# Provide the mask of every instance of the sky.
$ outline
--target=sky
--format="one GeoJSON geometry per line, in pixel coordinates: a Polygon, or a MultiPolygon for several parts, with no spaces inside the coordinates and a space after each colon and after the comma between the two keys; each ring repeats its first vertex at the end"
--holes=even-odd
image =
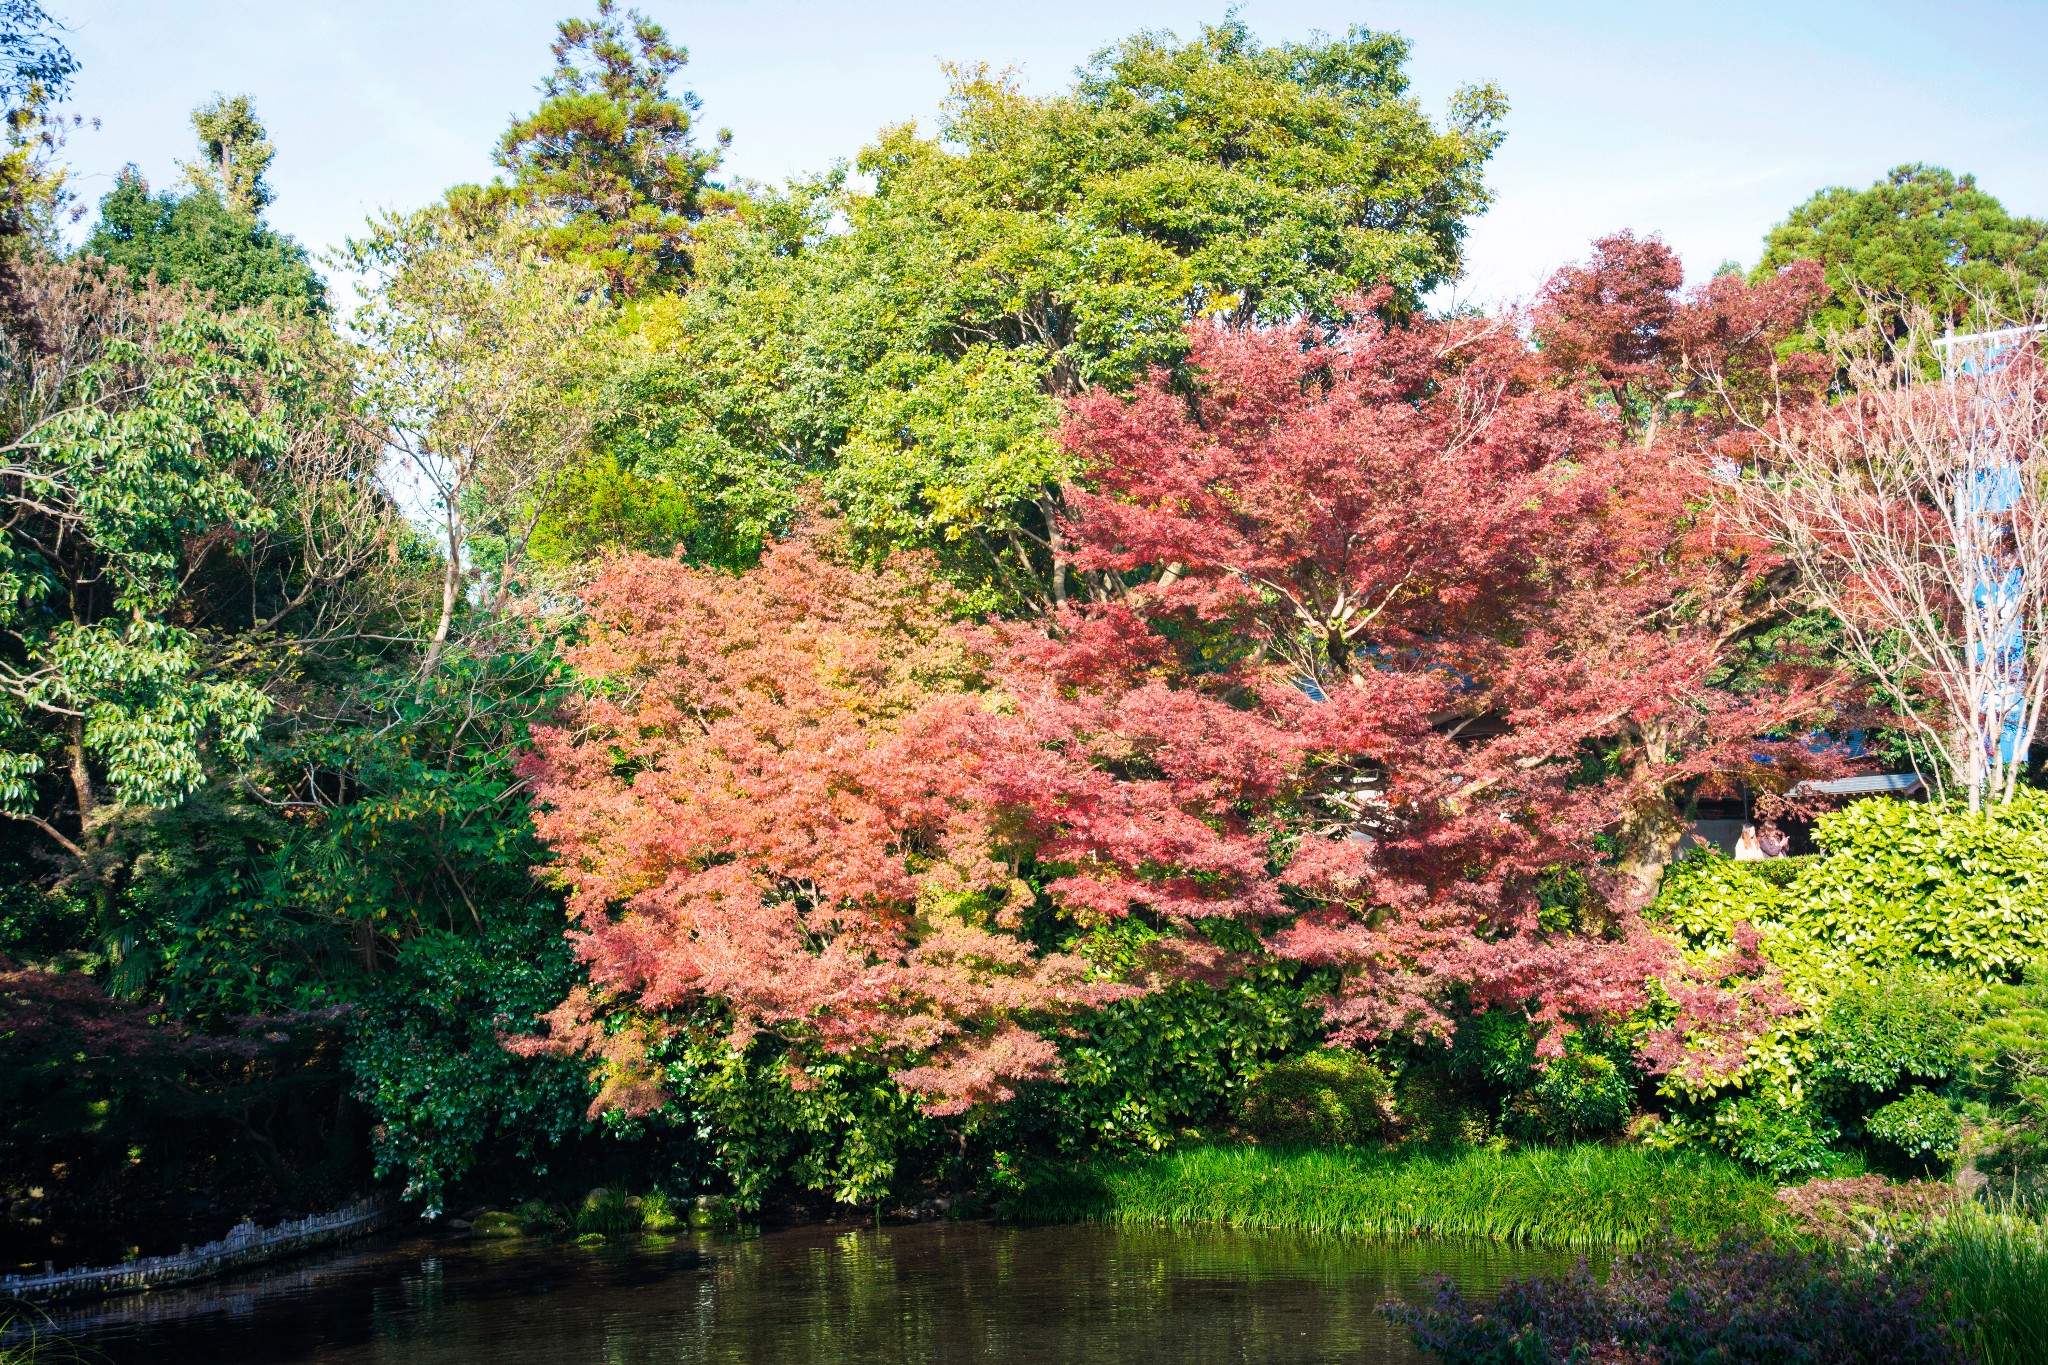
{"type": "MultiPolygon", "coordinates": [[[[2013,212],[2048,217],[2048,87],[2038,68],[2048,49],[2048,0],[1720,0],[1545,3],[1540,0],[1246,0],[1236,10],[1263,42],[1366,26],[1407,36],[1415,95],[1436,114],[1460,85],[1495,81],[1510,99],[1506,139],[1488,176],[1497,201],[1471,228],[1458,300],[1486,305],[1526,295],[1597,235],[1622,228],[1662,234],[1700,279],[1728,259],[1752,265],[1768,227],[1823,185],[1867,186],[1897,164],[1918,160],[1972,173],[2013,212]]],[[[595,6],[570,0],[45,0],[82,63],[73,106],[100,126],[75,133],[67,153],[82,200],[95,204],[127,162],[162,187],[194,149],[188,111],[215,93],[251,93],[277,147],[270,221],[318,251],[338,244],[376,210],[424,205],[451,184],[488,178],[492,146],[511,117],[534,106],[556,19],[595,6]]],[[[702,97],[705,126],[733,130],[728,173],[776,182],[853,157],[881,126],[914,119],[929,128],[945,90],[944,61],[1020,67],[1027,89],[1054,92],[1097,50],[1140,28],[1191,34],[1223,17],[1227,4],[1158,0],[642,0],[641,7],[691,51],[684,82],[702,97]]]]}

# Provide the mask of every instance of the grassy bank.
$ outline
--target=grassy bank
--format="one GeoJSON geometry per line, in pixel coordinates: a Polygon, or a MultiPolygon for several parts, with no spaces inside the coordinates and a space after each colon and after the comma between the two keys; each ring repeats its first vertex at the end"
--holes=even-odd
{"type": "Polygon", "coordinates": [[[2048,1358],[2048,1225],[2031,1218],[1967,1207],[1941,1220],[1927,1240],[1922,1263],[1969,1357],[1980,1365],[2034,1365],[2048,1358]]]}
{"type": "Polygon", "coordinates": [[[1206,1225],[1389,1238],[1423,1235],[1497,1240],[1545,1246],[1631,1248],[1665,1230],[1688,1241],[1705,1242],[1732,1228],[1778,1229],[1783,1220],[1768,1183],[1719,1158],[1586,1145],[1501,1152],[1385,1153],[1354,1149],[1281,1150],[1247,1146],[1206,1146],[1118,1164],[1067,1170],[1030,1183],[1009,1205],[1011,1216],[1028,1221],[1104,1221],[1168,1225],[1206,1225]]]}

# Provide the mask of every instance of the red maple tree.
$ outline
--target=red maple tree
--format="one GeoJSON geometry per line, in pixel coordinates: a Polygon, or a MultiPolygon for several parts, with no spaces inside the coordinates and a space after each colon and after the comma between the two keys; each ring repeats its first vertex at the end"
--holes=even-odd
{"type": "Polygon", "coordinates": [[[1092,487],[1070,493],[1072,551],[1095,600],[1059,613],[1048,637],[1015,630],[1003,677],[1033,738],[989,766],[989,799],[1022,810],[1057,901],[1085,920],[1141,916],[1199,962],[1209,918],[1249,923],[1277,953],[1345,971],[1328,1013],[1339,1041],[1447,1028],[1450,1003],[1522,1006],[1548,1024],[1633,1011],[1673,954],[1635,915],[1655,883],[1629,860],[1612,876],[1595,837],[1615,832],[1659,872],[1676,845],[1674,796],[1691,785],[1752,780],[1780,792],[1840,765],[1809,733],[1839,702],[1831,670],[1772,664],[1738,693],[1723,687],[1733,645],[1768,616],[1771,563],[1712,519],[1708,459],[1740,424],[1716,414],[1802,316],[1805,282],[1720,280],[1683,298],[1668,250],[1628,239],[1603,242],[1592,268],[1560,276],[1531,316],[1387,325],[1369,319],[1338,332],[1196,330],[1193,391],[1161,374],[1127,398],[1096,392],[1073,404],[1066,437],[1092,470],[1092,487]],[[1635,389],[1662,385],[1647,421],[1635,411],[1635,389]]]}
{"type": "Polygon", "coordinates": [[[539,831],[555,850],[591,983],[549,1016],[550,1037],[515,1045],[582,1052],[597,1060],[604,1085],[595,1107],[645,1112],[664,1100],[661,1078],[646,1057],[673,1012],[712,1003],[726,1011],[736,1043],[767,1029],[798,1045],[895,1061],[898,1080],[942,1114],[1007,1097],[1018,1080],[1053,1074],[1057,1055],[1039,1027],[1062,1011],[1117,995],[1078,957],[1036,951],[1016,931],[1027,900],[977,791],[976,754],[985,747],[981,664],[967,638],[953,629],[945,590],[913,559],[870,573],[840,565],[800,540],[771,549],[757,569],[739,576],[641,556],[612,562],[585,591],[584,639],[568,656],[587,686],[557,724],[539,731],[530,765],[539,831]]]}
{"type": "Polygon", "coordinates": [[[1862,715],[1848,676],[1831,662],[1767,637],[1798,612],[1794,577],[1767,546],[1733,526],[1715,482],[1752,453],[1763,426],[1796,418],[1824,400],[1830,375],[1825,358],[1789,346],[1827,290],[1818,264],[1802,260],[1753,285],[1731,272],[1686,292],[1678,256],[1661,241],[1622,233],[1596,240],[1590,261],[1560,270],[1544,288],[1528,318],[1540,364],[1558,386],[1578,389],[1612,424],[1614,471],[1604,521],[1611,538],[1603,554],[1585,566],[1574,600],[1549,623],[1571,643],[1559,653],[1583,666],[1587,677],[1655,681],[1622,690],[1600,751],[1617,778],[1619,869],[1625,894],[1648,902],[1683,836],[1682,801],[1688,795],[1732,796],[1746,790],[1760,816],[1810,812],[1817,799],[1799,795],[1802,783],[1841,775],[1851,767],[1844,749],[1815,736],[1862,715]]]}

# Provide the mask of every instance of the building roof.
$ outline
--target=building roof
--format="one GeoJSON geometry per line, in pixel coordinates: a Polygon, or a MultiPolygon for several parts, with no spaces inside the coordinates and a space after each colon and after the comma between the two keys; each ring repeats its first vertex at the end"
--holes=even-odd
{"type": "Polygon", "coordinates": [[[1826,781],[1810,781],[1799,783],[1795,790],[1841,796],[1860,796],[1877,795],[1910,796],[1923,792],[1927,785],[1921,775],[1916,773],[1899,773],[1860,776],[1826,781]]]}

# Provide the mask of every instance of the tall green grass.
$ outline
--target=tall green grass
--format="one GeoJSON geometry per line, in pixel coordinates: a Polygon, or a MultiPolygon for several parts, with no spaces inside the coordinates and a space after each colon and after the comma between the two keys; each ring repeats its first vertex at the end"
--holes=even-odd
{"type": "MultiPolygon", "coordinates": [[[[24,1316],[11,1313],[0,1314],[0,1365],[56,1365],[58,1357],[52,1346],[52,1339],[45,1334],[38,1316],[24,1316]]],[[[77,1352],[66,1350],[63,1357],[70,1360],[78,1359],[77,1352]]]]}
{"type": "Polygon", "coordinates": [[[1979,1365],[2035,1365],[2048,1360],[2048,1226],[2033,1218],[1968,1205],[1944,1217],[1930,1229],[1922,1248],[1923,1266],[1940,1297],[1944,1311],[1968,1356],[1979,1365]]]}
{"type": "Polygon", "coordinates": [[[1026,1221],[1102,1221],[1175,1226],[1202,1225],[1385,1238],[1429,1235],[1572,1248],[1633,1248],[1662,1233],[1703,1244],[1737,1227],[1766,1233],[1783,1230],[1785,1221],[1768,1183],[1719,1157],[1584,1145],[1572,1147],[1454,1153],[1385,1153],[1356,1149],[1281,1150],[1247,1146],[1204,1146],[1139,1160],[1054,1172],[1027,1184],[1007,1205],[1010,1216],[1026,1221]]]}

